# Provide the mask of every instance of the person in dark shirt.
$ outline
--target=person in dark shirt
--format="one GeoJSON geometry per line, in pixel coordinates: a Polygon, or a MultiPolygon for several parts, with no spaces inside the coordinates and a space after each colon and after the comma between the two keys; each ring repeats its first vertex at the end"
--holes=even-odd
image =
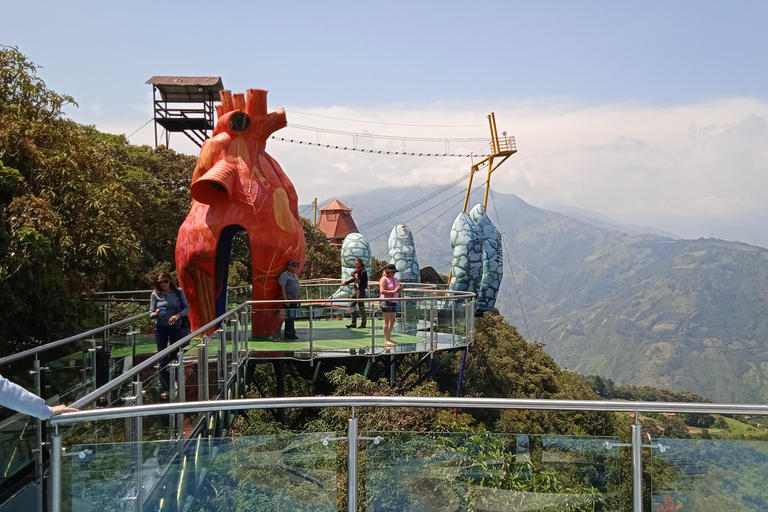
{"type": "MultiPolygon", "coordinates": [[[[176,286],[169,272],[163,271],[158,273],[150,299],[150,318],[156,318],[155,337],[158,352],[181,339],[188,333],[180,328],[182,317],[189,313],[190,308],[182,289],[176,286]]],[[[161,398],[167,400],[169,387],[169,364],[176,359],[178,351],[164,357],[160,362],[159,376],[162,388],[161,398]]]]}
{"type": "MultiPolygon", "coordinates": [[[[354,283],[353,299],[363,299],[366,297],[368,282],[368,273],[361,258],[355,260],[356,269],[352,271],[350,279],[342,283],[346,285],[354,283]]],[[[348,328],[357,328],[357,316],[359,311],[361,317],[361,324],[358,328],[366,328],[366,323],[367,317],[365,309],[365,302],[362,300],[352,300],[351,305],[352,320],[351,324],[346,326],[348,328]]]]}
{"type": "MultiPolygon", "coordinates": [[[[292,260],[287,263],[286,270],[279,275],[278,282],[280,287],[282,300],[296,300],[299,298],[300,284],[297,273],[298,261],[292,260]]],[[[285,303],[283,306],[285,311],[284,322],[284,339],[289,339],[294,340],[299,339],[296,334],[295,325],[296,311],[298,307],[299,303],[285,303]]]]}

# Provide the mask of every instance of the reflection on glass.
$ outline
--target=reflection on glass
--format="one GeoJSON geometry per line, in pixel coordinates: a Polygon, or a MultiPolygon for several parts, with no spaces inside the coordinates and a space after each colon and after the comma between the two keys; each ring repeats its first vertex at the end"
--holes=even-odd
{"type": "Polygon", "coordinates": [[[652,510],[672,511],[723,512],[742,512],[768,510],[768,443],[759,441],[736,441],[676,439],[653,439],[652,444],[663,444],[664,452],[657,448],[652,449],[652,510]]]}
{"type": "Polygon", "coordinates": [[[335,436],[331,433],[316,433],[304,435],[278,435],[219,439],[196,438],[184,441],[77,445],[67,451],[75,456],[65,458],[65,477],[63,491],[67,510],[81,512],[100,512],[136,509],[136,501],[142,499],[144,510],[236,511],[289,511],[328,512],[338,510],[337,471],[340,466],[337,444],[333,441],[323,444],[323,438],[335,436]]]}
{"type": "Polygon", "coordinates": [[[384,439],[379,445],[369,444],[366,451],[366,510],[385,511],[472,511],[477,510],[571,511],[618,510],[619,449],[607,450],[604,442],[618,439],[553,436],[508,435],[479,433],[442,434],[384,433],[371,433],[384,439]]]}

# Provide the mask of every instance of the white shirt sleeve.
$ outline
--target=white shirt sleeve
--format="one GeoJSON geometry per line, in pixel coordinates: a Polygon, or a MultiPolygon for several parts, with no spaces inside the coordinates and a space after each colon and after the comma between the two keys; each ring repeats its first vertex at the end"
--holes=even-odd
{"type": "Polygon", "coordinates": [[[0,375],[0,405],[7,407],[23,414],[27,414],[43,420],[49,419],[52,409],[45,403],[44,399],[11,382],[0,375]]]}

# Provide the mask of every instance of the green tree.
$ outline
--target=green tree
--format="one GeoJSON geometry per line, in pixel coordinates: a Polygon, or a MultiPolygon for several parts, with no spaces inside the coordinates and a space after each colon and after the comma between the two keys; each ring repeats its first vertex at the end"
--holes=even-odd
{"type": "Polygon", "coordinates": [[[0,176],[0,242],[7,250],[0,254],[0,306],[4,313],[0,323],[1,352],[10,353],[30,345],[66,336],[84,327],[90,307],[81,300],[81,294],[89,291],[139,287],[146,273],[161,264],[173,265],[176,232],[189,207],[189,182],[196,159],[163,148],[133,147],[124,136],[101,133],[93,127],[80,125],[64,117],[64,107],[76,105],[74,98],[51,91],[37,75],[37,67],[14,47],[0,47],[0,176]]]}
{"type": "Polygon", "coordinates": [[[312,224],[310,220],[302,217],[302,224],[304,231],[306,246],[306,262],[302,274],[302,279],[325,278],[340,278],[341,274],[341,269],[340,250],[330,245],[325,234],[312,224]]]}

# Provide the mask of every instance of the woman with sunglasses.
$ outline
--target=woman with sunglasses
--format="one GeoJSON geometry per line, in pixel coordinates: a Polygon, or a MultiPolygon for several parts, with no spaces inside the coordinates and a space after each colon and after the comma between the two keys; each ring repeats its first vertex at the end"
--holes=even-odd
{"type": "MultiPolygon", "coordinates": [[[[154,284],[154,290],[151,295],[150,302],[150,317],[156,318],[155,336],[158,352],[177,341],[187,334],[186,330],[182,328],[182,317],[186,316],[190,310],[187,300],[183,292],[173,281],[169,272],[163,271],[158,274],[154,284]]],[[[177,352],[165,356],[160,362],[160,378],[163,389],[160,398],[167,399],[169,386],[169,375],[168,364],[177,357],[177,352]]]]}
{"type": "Polygon", "coordinates": [[[397,344],[391,339],[391,335],[394,329],[397,311],[397,300],[395,300],[403,289],[403,286],[395,276],[397,269],[395,265],[390,262],[383,270],[383,274],[379,281],[380,299],[389,299],[381,302],[381,307],[383,315],[383,329],[385,337],[385,347],[392,347],[397,344]]]}

